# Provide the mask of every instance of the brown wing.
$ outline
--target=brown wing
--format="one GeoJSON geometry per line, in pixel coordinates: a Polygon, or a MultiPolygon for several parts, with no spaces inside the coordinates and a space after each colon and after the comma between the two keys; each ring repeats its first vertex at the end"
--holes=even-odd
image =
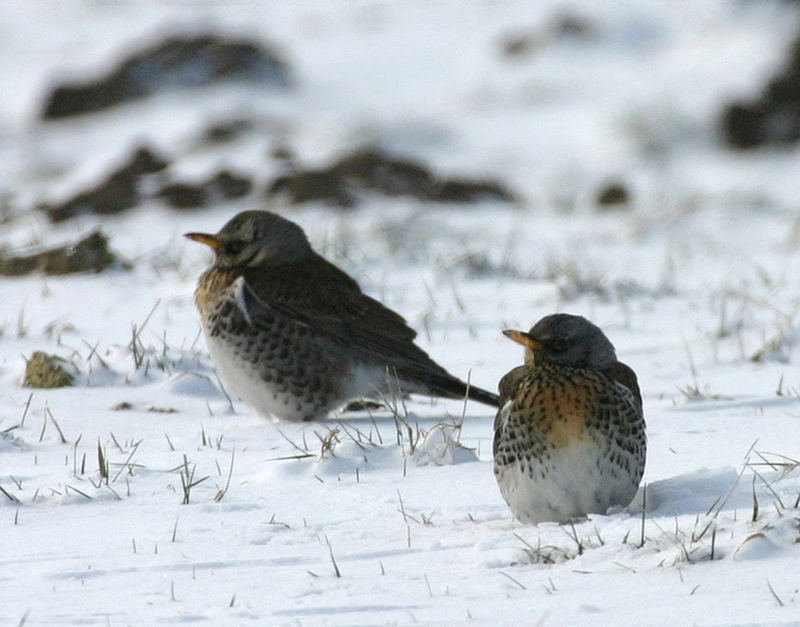
{"type": "Polygon", "coordinates": [[[519,387],[530,370],[525,364],[514,368],[505,374],[500,380],[498,384],[499,398],[498,404],[499,408],[495,416],[493,428],[494,432],[493,445],[493,455],[497,455],[498,447],[502,436],[501,431],[503,419],[505,419],[510,408],[504,408],[507,402],[515,397],[519,391],[519,387]]]}
{"type": "Polygon", "coordinates": [[[642,405],[642,399],[635,372],[628,366],[621,362],[616,362],[613,366],[605,371],[606,375],[628,388],[631,391],[641,407],[642,405]]]}
{"type": "Polygon", "coordinates": [[[258,327],[260,316],[267,316],[274,312],[278,312],[296,321],[309,326],[333,340],[361,351],[364,356],[382,360],[395,367],[417,367],[445,374],[445,370],[433,362],[427,354],[413,343],[417,333],[408,326],[402,317],[362,292],[356,281],[321,257],[316,255],[299,263],[272,268],[244,271],[245,287],[245,302],[253,324],[258,327]]]}
{"type": "Polygon", "coordinates": [[[500,380],[498,385],[499,397],[499,403],[502,408],[506,401],[515,396],[520,383],[529,369],[525,364],[514,368],[504,375],[500,380]]]}
{"type": "Polygon", "coordinates": [[[433,361],[426,352],[413,343],[417,333],[408,326],[402,317],[362,292],[355,280],[317,254],[299,263],[270,268],[244,271],[243,302],[254,326],[278,313],[310,327],[330,340],[355,351],[357,356],[365,360],[384,364],[393,369],[399,378],[419,382],[436,395],[452,398],[461,398],[466,394],[475,401],[497,407],[497,396],[474,386],[469,387],[433,361]]]}

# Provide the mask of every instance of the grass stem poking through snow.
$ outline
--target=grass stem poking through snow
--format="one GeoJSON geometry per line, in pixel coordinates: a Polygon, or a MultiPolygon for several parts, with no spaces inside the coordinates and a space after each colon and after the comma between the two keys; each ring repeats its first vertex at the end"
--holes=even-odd
{"type": "Polygon", "coordinates": [[[778,603],[780,607],[784,607],[784,603],[781,599],[777,594],[771,585],[771,584],[768,579],[766,581],[768,588],[772,595],[778,603]]]}
{"type": "Polygon", "coordinates": [[[182,485],[183,497],[182,505],[190,504],[190,495],[193,488],[207,479],[207,476],[196,480],[194,478],[196,470],[196,465],[193,465],[190,470],[187,456],[184,454],[183,457],[183,462],[180,476],[182,485]]]}
{"type": "Polygon", "coordinates": [[[508,574],[502,571],[498,571],[499,574],[505,577],[511,581],[515,584],[521,589],[523,590],[527,590],[526,586],[524,585],[519,581],[515,578],[508,574]]]}
{"type": "Polygon", "coordinates": [[[65,484],[65,496],[71,490],[88,500],[92,500],[93,497],[86,493],[68,484],[65,484]]]}
{"type": "Polygon", "coordinates": [[[714,526],[712,530],[711,542],[710,559],[712,561],[714,560],[715,556],[716,530],[717,532],[716,526],[714,526]]]}
{"type": "Polygon", "coordinates": [[[381,397],[385,405],[392,415],[395,424],[397,445],[403,448],[404,454],[403,439],[407,440],[409,449],[407,453],[413,454],[420,440],[423,436],[418,424],[415,425],[416,433],[410,423],[408,410],[403,392],[396,374],[387,369],[386,374],[386,384],[388,392],[381,397]]]}
{"type": "Polygon", "coordinates": [[[225,496],[230,486],[234,465],[235,451],[235,447],[231,453],[231,457],[229,469],[225,485],[222,489],[217,492],[214,498],[215,502],[220,502],[225,496]]]}
{"type": "Polygon", "coordinates": [[[233,401],[231,397],[227,391],[222,381],[219,376],[219,374],[215,371],[214,373],[220,388],[228,402],[231,413],[235,413],[235,409],[233,401]]]}
{"type": "Polygon", "coordinates": [[[335,457],[335,448],[341,441],[339,437],[340,430],[337,426],[333,428],[328,428],[328,432],[325,436],[321,435],[315,430],[314,433],[320,441],[320,446],[319,459],[323,460],[328,458],[328,456],[335,457]]]}
{"type": "Polygon", "coordinates": [[[681,392],[685,397],[687,401],[691,401],[701,399],[703,395],[700,390],[696,368],[691,350],[688,343],[684,337],[683,341],[684,347],[686,352],[690,371],[692,378],[692,383],[682,388],[679,388],[681,392]]]}
{"type": "Polygon", "coordinates": [[[583,555],[584,547],[582,542],[578,536],[577,530],[573,522],[570,522],[570,531],[567,531],[565,527],[561,527],[562,530],[576,543],[577,547],[577,555],[583,555]]]}
{"type": "Polygon", "coordinates": [[[129,347],[133,357],[135,369],[138,371],[144,365],[149,367],[149,362],[145,363],[146,350],[141,340],[141,333],[147,325],[159,304],[161,299],[159,297],[141,324],[137,327],[136,323],[132,323],[132,338],[129,347]]]}
{"type": "Polygon", "coordinates": [[[30,408],[33,396],[33,393],[31,392],[28,397],[26,402],[20,422],[19,426],[20,428],[24,427],[26,417],[30,408]]]}
{"type": "Polygon", "coordinates": [[[29,616],[31,612],[31,608],[28,608],[20,619],[17,625],[17,627],[23,627],[26,623],[29,616]]]}
{"type": "Polygon", "coordinates": [[[400,506],[399,512],[403,515],[404,520],[408,525],[408,521],[411,520],[418,524],[420,522],[412,516],[406,512],[401,494],[399,490],[397,490],[398,497],[400,506]]]}
{"type": "Polygon", "coordinates": [[[337,578],[341,578],[341,573],[337,564],[333,551],[331,544],[326,534],[325,540],[329,550],[329,554],[334,570],[335,575],[337,578]]]}
{"type": "Polygon", "coordinates": [[[0,485],[0,492],[6,496],[12,503],[20,503],[19,499],[4,488],[0,485]]]}
{"type": "Polygon", "coordinates": [[[43,441],[46,430],[47,422],[47,413],[43,411],[43,421],[42,428],[38,441],[40,443],[43,441]]]}
{"type": "Polygon", "coordinates": [[[750,455],[759,440],[755,440],[748,449],[745,455],[745,460],[738,474],[736,479],[722,500],[717,507],[713,517],[717,518],[729,499],[730,498],[749,464],[750,455]]]}
{"type": "Polygon", "coordinates": [[[131,460],[138,450],[139,445],[141,444],[141,440],[133,443],[133,447],[125,461],[120,466],[120,468],[112,480],[112,483],[116,482],[123,470],[127,468],[129,474],[132,474],[134,464],[131,464],[131,460]]]}
{"type": "Polygon", "coordinates": [[[98,438],[97,450],[98,464],[99,472],[101,480],[108,484],[109,480],[109,464],[107,456],[105,451],[98,438]]]}
{"type": "Polygon", "coordinates": [[[62,444],[67,444],[68,442],[65,437],[62,430],[59,425],[49,407],[46,407],[46,411],[49,417],[56,429],[59,435],[62,444]]]}
{"type": "MultiPolygon", "coordinates": [[[[296,443],[292,440],[286,435],[280,429],[276,427],[276,431],[290,444],[297,450],[300,452],[300,456],[294,456],[294,458],[305,458],[313,456],[313,455],[308,448],[307,445],[301,446],[296,443]]],[[[279,459],[287,459],[286,457],[276,458],[279,459]]]]}

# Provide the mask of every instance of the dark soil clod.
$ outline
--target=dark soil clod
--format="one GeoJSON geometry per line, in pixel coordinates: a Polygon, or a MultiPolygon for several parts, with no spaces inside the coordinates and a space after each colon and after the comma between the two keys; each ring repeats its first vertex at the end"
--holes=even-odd
{"type": "Polygon", "coordinates": [[[319,201],[341,207],[353,207],[357,202],[361,193],[368,191],[378,192],[390,196],[410,196],[421,200],[452,203],[468,203],[486,199],[508,202],[513,200],[513,195],[499,183],[487,180],[472,180],[457,178],[440,178],[434,175],[425,164],[409,159],[393,157],[377,150],[363,149],[344,156],[327,168],[315,170],[296,170],[273,181],[267,192],[270,196],[285,194],[292,204],[319,201]]]}
{"type": "Polygon", "coordinates": [[[46,100],[42,114],[43,119],[49,120],[98,111],[117,104],[137,99],[170,89],[199,87],[223,81],[247,82],[273,87],[286,87],[289,83],[288,66],[276,53],[255,42],[228,39],[212,34],[196,35],[176,35],[130,56],[111,72],[105,76],[84,82],[66,83],[55,87],[46,100]]]}
{"type": "Polygon", "coordinates": [[[599,190],[597,195],[596,202],[599,208],[608,210],[613,209],[618,209],[628,205],[631,199],[629,190],[622,182],[613,182],[606,185],[599,190]]]}
{"type": "Polygon", "coordinates": [[[800,35],[791,47],[783,70],[776,75],[768,82],[760,96],[753,100],[733,102],[726,107],[721,117],[720,125],[725,139],[732,148],[749,149],[764,145],[785,145],[800,141],[800,35]]]}
{"type": "Polygon", "coordinates": [[[189,209],[203,207],[220,200],[231,200],[245,196],[252,191],[253,183],[249,178],[223,170],[204,182],[194,185],[180,182],[172,183],[165,186],[156,194],[174,209],[189,209]]]}
{"type": "Polygon", "coordinates": [[[111,172],[106,179],[91,189],[81,192],[62,203],[57,205],[44,204],[39,207],[46,212],[51,221],[58,222],[83,214],[94,214],[107,215],[119,213],[136,205],[141,201],[140,184],[142,177],[165,169],[169,165],[166,160],[147,148],[139,147],[131,156],[126,163],[111,172]]]}
{"type": "Polygon", "coordinates": [[[101,272],[119,260],[109,248],[107,238],[101,231],[94,231],[75,243],[47,250],[35,254],[12,256],[8,255],[0,256],[0,275],[7,276],[19,276],[38,272],[49,275],[61,275],[85,272],[101,272]]]}

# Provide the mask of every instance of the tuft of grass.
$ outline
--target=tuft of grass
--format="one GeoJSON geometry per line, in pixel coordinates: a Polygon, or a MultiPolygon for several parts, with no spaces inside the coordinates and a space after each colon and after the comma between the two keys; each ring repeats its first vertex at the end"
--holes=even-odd
{"type": "Polygon", "coordinates": [[[746,467],[756,472],[756,468],[761,467],[765,467],[773,471],[781,473],[780,478],[784,477],[800,467],[800,461],[791,457],[785,455],[763,451],[753,450],[753,453],[758,456],[761,460],[760,462],[750,462],[749,459],[745,462],[746,467]]]}
{"type": "Polygon", "coordinates": [[[687,357],[690,372],[692,379],[692,383],[678,388],[685,398],[686,401],[690,402],[703,399],[704,397],[700,390],[700,386],[698,380],[697,371],[691,350],[687,341],[684,338],[683,342],[687,357]]]}
{"type": "Polygon", "coordinates": [[[26,361],[26,366],[24,382],[25,387],[48,389],[72,386],[74,382],[74,375],[65,366],[68,362],[64,359],[55,355],[49,355],[41,351],[35,351],[26,361]]]}
{"type": "Polygon", "coordinates": [[[159,297],[141,324],[132,323],[132,334],[131,341],[129,345],[134,363],[134,369],[137,371],[144,367],[149,368],[149,362],[145,359],[147,352],[141,340],[141,334],[153,315],[160,303],[159,297]]]}
{"type": "Polygon", "coordinates": [[[315,430],[314,435],[320,440],[319,461],[332,457],[335,457],[335,448],[341,441],[339,435],[341,430],[337,427],[329,428],[326,434],[321,434],[315,430]]]}
{"type": "Polygon", "coordinates": [[[207,476],[197,479],[195,478],[196,470],[196,465],[193,464],[190,468],[187,456],[184,453],[183,458],[183,463],[180,467],[179,465],[183,497],[182,504],[186,505],[190,503],[191,493],[192,489],[209,478],[207,476]]]}
{"type": "Polygon", "coordinates": [[[561,547],[553,545],[548,545],[542,546],[540,536],[535,547],[515,531],[514,536],[521,541],[524,545],[522,549],[527,556],[530,564],[543,564],[550,565],[565,561],[575,557],[561,547]]]}
{"type": "Polygon", "coordinates": [[[413,454],[424,435],[420,428],[418,423],[412,424],[405,400],[405,396],[401,388],[399,378],[387,367],[386,378],[386,387],[387,393],[380,397],[391,414],[394,421],[396,432],[396,444],[405,450],[407,444],[409,455],[413,454]]]}

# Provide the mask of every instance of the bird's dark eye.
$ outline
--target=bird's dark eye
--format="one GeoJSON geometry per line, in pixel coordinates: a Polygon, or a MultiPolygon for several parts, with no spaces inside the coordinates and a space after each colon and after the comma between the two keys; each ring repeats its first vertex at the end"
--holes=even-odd
{"type": "Polygon", "coordinates": [[[550,348],[558,352],[565,351],[568,347],[569,343],[567,338],[561,337],[555,337],[549,344],[550,348]]]}
{"type": "Polygon", "coordinates": [[[229,240],[225,245],[225,251],[228,255],[232,256],[236,256],[241,253],[245,246],[245,242],[242,240],[229,240]]]}

